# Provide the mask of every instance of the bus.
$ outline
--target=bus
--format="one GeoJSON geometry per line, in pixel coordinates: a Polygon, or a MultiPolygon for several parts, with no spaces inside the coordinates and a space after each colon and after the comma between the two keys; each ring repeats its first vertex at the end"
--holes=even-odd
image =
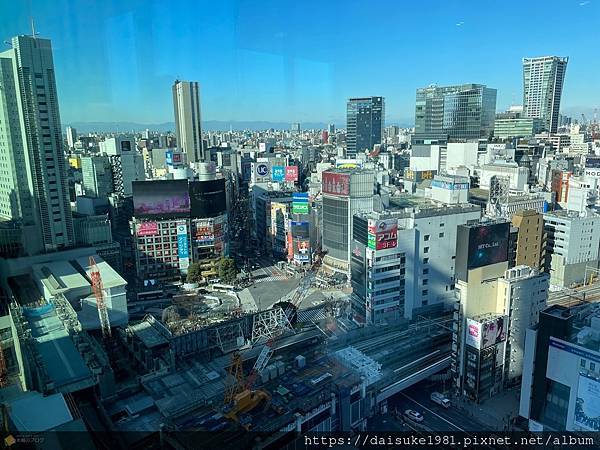
{"type": "Polygon", "coordinates": [[[211,285],[212,290],[216,292],[223,292],[225,293],[230,292],[234,292],[235,290],[235,286],[231,285],[218,283],[215,283],[211,285]]]}

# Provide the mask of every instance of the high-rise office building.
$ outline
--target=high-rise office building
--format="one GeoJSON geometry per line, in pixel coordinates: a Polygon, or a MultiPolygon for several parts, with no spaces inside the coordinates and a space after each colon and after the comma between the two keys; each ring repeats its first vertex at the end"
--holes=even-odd
{"type": "Polygon", "coordinates": [[[198,82],[182,81],[176,80],[172,88],[177,144],[187,155],[188,162],[193,163],[205,161],[204,148],[202,138],[199,87],[198,82]]]}
{"type": "MultiPolygon", "coordinates": [[[[58,102],[51,44],[50,40],[29,36],[17,36],[12,39],[11,48],[0,54],[0,167],[3,181],[0,185],[0,216],[7,219],[21,219],[24,226],[33,226],[40,239],[38,244],[30,251],[53,251],[72,246],[75,241],[69,199],[58,102]]],[[[28,234],[31,241],[34,234],[28,234]]]]}
{"type": "Polygon", "coordinates": [[[85,195],[97,198],[107,198],[114,190],[113,176],[110,156],[106,155],[96,155],[94,156],[87,156],[81,157],[82,181],[85,195]]]}
{"type": "Polygon", "coordinates": [[[347,158],[355,158],[358,153],[362,153],[366,150],[372,150],[375,144],[381,144],[383,139],[385,114],[385,102],[383,97],[368,97],[364,98],[352,98],[347,101],[347,117],[346,140],[347,145],[346,154],[347,158]]]}
{"type": "Polygon", "coordinates": [[[568,58],[564,57],[546,56],[547,57],[527,58],[523,58],[523,105],[525,117],[543,118],[547,132],[556,133],[559,125],[559,120],[560,102],[568,58]]]}
{"type": "Polygon", "coordinates": [[[466,84],[453,86],[439,87],[434,85],[424,88],[417,89],[416,98],[415,121],[415,135],[436,137],[445,136],[455,140],[474,140],[482,138],[488,138],[494,130],[497,91],[480,84],[466,84]]]}
{"type": "Polygon", "coordinates": [[[75,147],[75,143],[77,140],[77,132],[75,128],[71,127],[67,127],[66,130],[66,134],[67,142],[69,150],[73,150],[75,147]]]}

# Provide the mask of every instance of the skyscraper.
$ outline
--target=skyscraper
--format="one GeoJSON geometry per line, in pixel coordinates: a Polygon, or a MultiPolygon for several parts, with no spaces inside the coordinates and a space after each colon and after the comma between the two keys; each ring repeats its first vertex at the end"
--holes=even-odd
{"type": "Polygon", "coordinates": [[[201,162],[205,160],[204,150],[203,146],[201,124],[201,115],[198,82],[182,81],[176,80],[172,87],[174,110],[177,144],[187,155],[187,161],[192,163],[201,162]]]}
{"type": "Polygon", "coordinates": [[[526,117],[542,118],[545,123],[546,130],[552,133],[556,133],[559,123],[559,116],[561,96],[568,59],[567,57],[545,56],[547,57],[523,58],[523,101],[524,113],[526,117]]]}
{"type": "MultiPolygon", "coordinates": [[[[53,251],[73,245],[74,237],[72,218],[68,197],[68,190],[62,141],[62,137],[51,44],[50,40],[29,36],[17,36],[12,39],[11,48],[0,54],[0,168],[3,181],[0,185],[0,217],[21,220],[25,227],[31,226],[40,242],[33,247],[38,251],[53,251]]],[[[34,240],[34,233],[28,233],[28,237],[34,240]]]]}
{"type": "Polygon", "coordinates": [[[69,150],[73,150],[75,145],[75,143],[77,140],[77,132],[75,128],[71,127],[66,127],[66,132],[67,142],[69,150]]]}
{"type": "Polygon", "coordinates": [[[347,117],[346,140],[347,145],[346,156],[349,158],[355,158],[357,154],[368,150],[372,150],[375,144],[381,144],[383,139],[385,112],[385,103],[383,97],[368,97],[364,98],[352,98],[347,101],[347,117]]]}
{"type": "Polygon", "coordinates": [[[497,90],[479,84],[467,84],[441,87],[433,85],[425,88],[417,89],[416,98],[415,121],[415,133],[424,137],[438,137],[442,135],[454,140],[466,140],[488,138],[493,131],[495,115],[497,90]]]}

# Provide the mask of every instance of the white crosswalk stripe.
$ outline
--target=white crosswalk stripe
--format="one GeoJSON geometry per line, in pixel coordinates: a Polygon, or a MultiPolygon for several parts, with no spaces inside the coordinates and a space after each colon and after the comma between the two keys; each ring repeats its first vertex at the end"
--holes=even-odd
{"type": "Polygon", "coordinates": [[[257,283],[269,281],[281,281],[286,280],[289,278],[287,276],[283,275],[274,275],[266,277],[255,279],[252,282],[257,283]]]}

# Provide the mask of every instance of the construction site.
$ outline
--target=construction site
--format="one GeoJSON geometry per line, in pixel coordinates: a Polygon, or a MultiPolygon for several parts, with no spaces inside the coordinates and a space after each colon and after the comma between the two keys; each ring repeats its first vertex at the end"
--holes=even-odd
{"type": "MultiPolygon", "coordinates": [[[[450,367],[451,317],[440,312],[437,317],[364,328],[348,319],[349,301],[347,297],[329,298],[316,304],[304,302],[311,294],[315,277],[312,271],[302,278],[295,289],[266,310],[243,310],[235,295],[221,296],[192,291],[175,296],[168,307],[125,327],[112,327],[101,269],[92,256],[84,267],[89,293],[96,300],[98,328],[91,332],[84,330],[71,302],[62,294],[46,299],[27,275],[11,278],[12,307],[2,342],[1,374],[24,377],[22,385],[43,392],[46,396],[61,395],[69,413],[64,415],[66,421],[84,420],[88,429],[125,433],[104,433],[104,444],[124,448],[161,441],[176,448],[185,447],[186,431],[224,431],[235,447],[260,433],[262,448],[279,448],[296,437],[296,432],[317,431],[363,430],[368,418],[386,409],[387,399],[407,387],[435,374],[443,373],[450,367]]],[[[202,433],[208,439],[219,436],[215,433],[202,433]]]]}

